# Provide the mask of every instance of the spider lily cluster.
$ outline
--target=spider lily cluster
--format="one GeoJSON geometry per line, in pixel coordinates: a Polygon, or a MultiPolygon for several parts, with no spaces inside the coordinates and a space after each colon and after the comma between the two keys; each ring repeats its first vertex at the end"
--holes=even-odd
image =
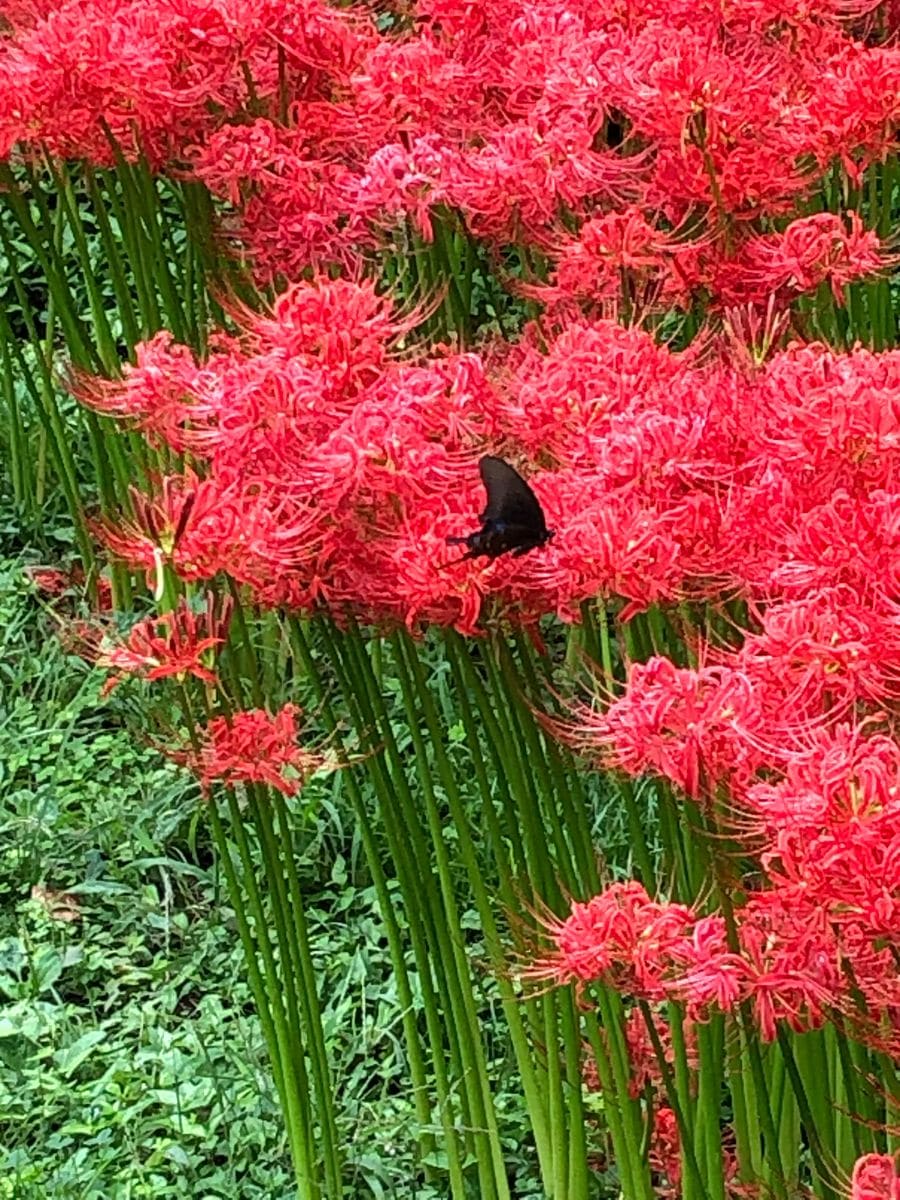
{"type": "MultiPolygon", "coordinates": [[[[851,330],[863,312],[875,346],[893,344],[895,324],[880,281],[891,268],[900,69],[896,4],[839,0],[810,5],[781,0],[624,0],[620,3],[426,0],[392,7],[145,0],[12,1],[0,57],[0,150],[12,163],[80,159],[97,171],[140,159],[159,175],[206,186],[220,201],[220,240],[249,257],[258,284],[276,297],[260,312],[232,304],[229,325],[200,352],[163,331],[143,341],[117,380],[73,371],[73,389],[87,407],[141,432],[164,466],[129,496],[127,517],[106,514],[94,527],[109,553],[165,593],[167,573],[203,591],[225,574],[258,609],[421,632],[434,626],[468,636],[517,627],[537,638],[543,617],[577,625],[588,605],[613,609],[624,632],[647,617],[648,638],[593,706],[573,708],[565,735],[596,762],[631,777],[654,775],[687,799],[702,842],[723,848],[701,890],[676,875],[677,899],[665,900],[649,879],[617,883],[544,923],[544,944],[523,973],[556,984],[603,985],[624,995],[631,1092],[646,1104],[653,1187],[692,1196],[683,1106],[709,1058],[696,1034],[727,1018],[764,1045],[831,1025],[873,1057],[900,1058],[900,744],[895,716],[900,684],[900,350],[828,347],[815,334],[851,330]],[[477,463],[499,455],[527,477],[547,524],[527,555],[461,559],[450,548],[484,504],[477,463]],[[475,257],[541,312],[513,337],[473,330],[475,257]],[[444,284],[454,307],[453,340],[422,337],[427,292],[444,284]],[[405,306],[373,280],[389,266],[408,286],[405,306]]],[[[289,798],[326,759],[297,745],[296,707],[256,707],[210,717],[192,741],[169,751],[211,785],[266,784],[289,798]]],[[[214,691],[233,608],[209,598],[204,614],[182,601],[119,638],[83,630],[84,652],[122,677],[195,679],[214,691]]],[[[840,1183],[857,1200],[896,1200],[900,1186],[889,1144],[873,1144],[840,1183]]],[[[726,1130],[716,1194],[748,1194],[745,1129],[726,1130]]]]}

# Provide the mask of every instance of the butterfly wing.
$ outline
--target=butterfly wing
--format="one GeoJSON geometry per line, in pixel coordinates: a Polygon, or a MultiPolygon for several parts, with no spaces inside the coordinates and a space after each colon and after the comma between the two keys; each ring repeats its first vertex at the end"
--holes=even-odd
{"type": "Polygon", "coordinates": [[[495,559],[508,552],[517,557],[548,542],[555,535],[547,527],[543,511],[533,491],[521,476],[505,460],[492,456],[484,456],[479,463],[480,474],[487,494],[487,504],[480,516],[482,528],[465,536],[447,537],[448,544],[465,544],[469,549],[460,561],[481,557],[495,559]]]}
{"type": "Polygon", "coordinates": [[[516,530],[517,537],[532,539],[536,542],[546,539],[547,529],[544,515],[536,496],[525,480],[505,460],[492,456],[485,456],[480,460],[479,469],[487,494],[487,505],[479,518],[484,522],[516,530]]]}

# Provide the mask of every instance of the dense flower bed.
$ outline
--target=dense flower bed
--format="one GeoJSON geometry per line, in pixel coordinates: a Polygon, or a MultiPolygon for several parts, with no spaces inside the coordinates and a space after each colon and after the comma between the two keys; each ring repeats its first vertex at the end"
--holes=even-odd
{"type": "MultiPolygon", "coordinates": [[[[261,282],[286,284],[265,314],[234,311],[236,333],[216,335],[203,361],[164,332],[144,344],[121,380],[76,379],[81,399],[191,462],[132,495],[132,517],[99,526],[111,554],[161,581],[164,565],[190,583],[230,574],[260,606],[474,634],[500,620],[533,628],[548,614],[576,623],[585,600],[609,602],[625,623],[650,608],[742,600],[749,626],[729,643],[690,631],[691,669],[659,656],[632,665],[623,695],[580,716],[577,743],[602,762],[634,776],[655,772],[695,801],[713,831],[739,845],[726,905],[664,902],[636,882],[617,884],[550,925],[551,950],[534,972],[582,987],[598,979],[655,1008],[676,1000],[698,1027],[720,1013],[749,1013],[763,1040],[833,1022],[879,1052],[900,1057],[900,756],[895,719],[900,663],[900,352],[838,351],[789,333],[791,303],[807,293],[841,305],[848,284],[892,267],[893,168],[866,173],[892,152],[900,110],[900,61],[893,4],[714,0],[549,2],[425,0],[386,12],[320,3],[72,0],[4,6],[10,28],[0,51],[0,153],[13,158],[43,153],[111,165],[119,149],[176,178],[202,180],[225,204],[225,232],[249,251],[261,282]],[[546,308],[515,340],[408,348],[419,313],[402,311],[365,274],[400,234],[429,244],[449,228],[483,244],[496,263],[516,253],[519,291],[546,308]],[[476,465],[483,453],[502,454],[531,482],[555,537],[526,556],[464,562],[446,540],[469,532],[483,501],[476,465]],[[679,353],[609,314],[636,316],[688,312],[705,333],[679,353]]],[[[297,748],[294,707],[212,719],[197,745],[178,751],[207,784],[264,781],[289,794],[321,760],[297,748]]],[[[204,619],[185,607],[96,652],[117,675],[214,677],[205,653],[225,641],[229,611],[210,607],[204,619]]],[[[641,1081],[659,1093],[652,1154],[671,1188],[677,1187],[679,1131],[656,1074],[641,1081]]],[[[857,1200],[898,1196],[894,1159],[861,1157],[851,1184],[857,1200]]]]}

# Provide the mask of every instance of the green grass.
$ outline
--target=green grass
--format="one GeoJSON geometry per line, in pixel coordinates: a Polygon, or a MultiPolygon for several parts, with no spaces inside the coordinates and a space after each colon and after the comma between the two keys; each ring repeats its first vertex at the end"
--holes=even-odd
{"type": "Polygon", "coordinates": [[[231,917],[221,898],[192,783],[129,734],[113,708],[98,701],[99,675],[62,653],[13,561],[0,571],[2,705],[0,717],[0,1096],[0,1196],[31,1198],[178,1196],[288,1196],[291,1176],[259,1031],[252,1014],[231,917]],[[71,895],[79,920],[59,920],[33,892],[35,887],[71,895]]]}

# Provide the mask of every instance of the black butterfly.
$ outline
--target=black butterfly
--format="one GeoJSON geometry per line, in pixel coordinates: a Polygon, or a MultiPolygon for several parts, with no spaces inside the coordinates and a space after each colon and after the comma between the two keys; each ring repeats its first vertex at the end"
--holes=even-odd
{"type": "Polygon", "coordinates": [[[545,544],[554,536],[554,531],[547,528],[543,511],[532,489],[513,467],[499,457],[487,456],[480,460],[479,469],[487,494],[487,504],[479,518],[483,523],[481,529],[463,537],[447,537],[449,544],[466,544],[468,551],[460,561],[480,557],[494,559],[510,551],[517,557],[545,544]]]}

